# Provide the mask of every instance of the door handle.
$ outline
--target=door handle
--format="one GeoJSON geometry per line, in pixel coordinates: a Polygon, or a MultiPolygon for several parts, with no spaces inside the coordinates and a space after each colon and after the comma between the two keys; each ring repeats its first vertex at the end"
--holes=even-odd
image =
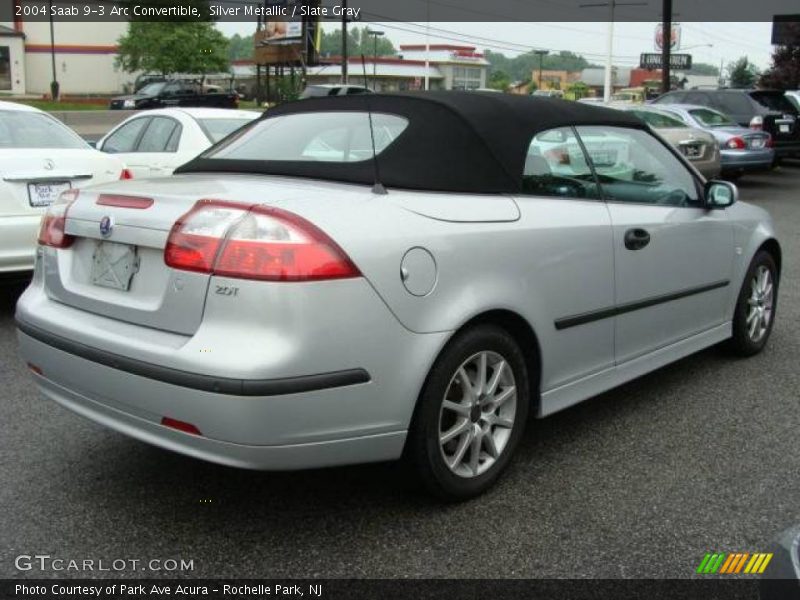
{"type": "Polygon", "coordinates": [[[626,248],[633,251],[642,249],[648,245],[650,241],[650,235],[646,230],[639,228],[631,229],[625,232],[624,243],[626,248]]]}

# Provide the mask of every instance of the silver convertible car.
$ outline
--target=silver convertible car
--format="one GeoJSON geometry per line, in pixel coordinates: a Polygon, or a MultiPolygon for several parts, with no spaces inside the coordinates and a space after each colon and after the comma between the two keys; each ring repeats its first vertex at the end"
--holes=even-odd
{"type": "Polygon", "coordinates": [[[126,181],[65,193],[42,220],[34,279],[16,307],[20,348],[36,384],[47,397],[83,416],[141,440],[202,459],[233,466],[260,469],[297,469],[406,458],[431,490],[449,499],[465,499],[488,488],[508,465],[530,415],[544,417],[706,347],[723,342],[740,355],[756,354],[766,345],[774,320],[782,254],[768,214],[740,201],[732,183],[704,182],[688,161],[632,114],[560,100],[480,93],[434,92],[310,99],[277,107],[163,179],[126,181]]]}

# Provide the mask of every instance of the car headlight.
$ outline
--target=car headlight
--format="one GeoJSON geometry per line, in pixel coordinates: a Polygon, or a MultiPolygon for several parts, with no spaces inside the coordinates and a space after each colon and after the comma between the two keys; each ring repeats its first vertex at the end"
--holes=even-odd
{"type": "Polygon", "coordinates": [[[135,100],[134,100],[128,99],[130,100],[125,100],[123,103],[123,108],[135,108],[136,104],[135,100]]]}

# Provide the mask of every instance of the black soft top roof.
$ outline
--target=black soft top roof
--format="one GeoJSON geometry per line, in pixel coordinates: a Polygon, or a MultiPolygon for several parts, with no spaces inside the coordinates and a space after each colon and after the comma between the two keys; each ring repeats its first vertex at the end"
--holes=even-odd
{"type": "MultiPolygon", "coordinates": [[[[381,181],[387,187],[478,193],[516,193],[520,191],[526,155],[533,137],[538,132],[569,125],[603,125],[642,128],[647,127],[632,113],[552,98],[523,96],[486,92],[434,91],[312,98],[281,105],[266,112],[262,120],[295,113],[338,111],[366,111],[368,106],[373,112],[395,114],[407,118],[410,124],[397,139],[378,156],[381,181]]],[[[368,184],[374,183],[374,169],[371,159],[353,163],[233,160],[205,158],[206,153],[176,170],[177,173],[202,172],[241,172],[296,176],[368,184]]]]}

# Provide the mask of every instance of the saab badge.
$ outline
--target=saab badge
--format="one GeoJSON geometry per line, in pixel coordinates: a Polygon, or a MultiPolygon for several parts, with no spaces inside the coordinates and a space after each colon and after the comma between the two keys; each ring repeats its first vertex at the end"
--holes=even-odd
{"type": "Polygon", "coordinates": [[[101,220],[99,226],[101,235],[105,238],[109,237],[113,230],[114,225],[113,218],[109,216],[104,216],[101,220]]]}

